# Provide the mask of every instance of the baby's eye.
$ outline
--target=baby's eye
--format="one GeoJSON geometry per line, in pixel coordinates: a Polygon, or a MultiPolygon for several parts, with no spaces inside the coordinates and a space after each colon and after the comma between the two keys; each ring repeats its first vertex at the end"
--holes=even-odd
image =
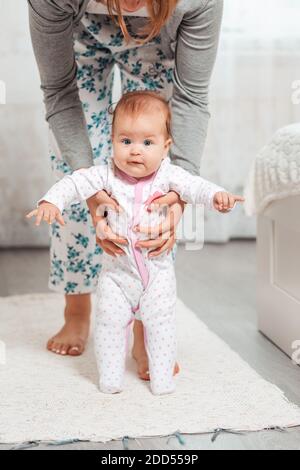
{"type": "Polygon", "coordinates": [[[125,143],[125,145],[130,144],[130,139],[126,138],[122,140],[122,143],[125,143]]]}
{"type": "Polygon", "coordinates": [[[146,146],[150,146],[153,142],[151,140],[147,139],[144,141],[144,143],[146,146]]]}

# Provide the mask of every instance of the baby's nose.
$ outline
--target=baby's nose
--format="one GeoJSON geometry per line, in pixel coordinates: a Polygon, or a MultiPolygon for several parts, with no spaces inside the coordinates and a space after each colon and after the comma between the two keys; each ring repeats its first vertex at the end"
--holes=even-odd
{"type": "Polygon", "coordinates": [[[131,153],[140,153],[140,148],[137,146],[136,146],[131,149],[131,153]]]}

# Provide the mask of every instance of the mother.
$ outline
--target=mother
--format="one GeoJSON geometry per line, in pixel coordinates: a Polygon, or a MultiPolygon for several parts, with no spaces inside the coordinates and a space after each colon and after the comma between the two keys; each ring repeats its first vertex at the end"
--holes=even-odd
{"type": "MultiPolygon", "coordinates": [[[[157,90],[170,102],[173,121],[172,125],[173,143],[170,156],[172,161],[194,174],[199,174],[200,161],[205,141],[209,116],[208,107],[208,90],[217,50],[223,6],[223,0],[28,0],[32,42],[40,74],[51,143],[50,154],[54,175],[59,179],[66,173],[95,164],[105,164],[112,151],[109,108],[112,103],[113,67],[117,63],[121,72],[122,93],[139,89],[157,90]]],[[[100,203],[118,204],[103,191],[88,201],[91,218],[85,205],[75,205],[65,212],[66,227],[62,229],[55,223],[51,229],[51,269],[49,283],[51,289],[66,294],[65,324],[59,333],[48,341],[48,349],[59,354],[80,355],[83,351],[88,337],[91,305],[91,294],[95,289],[101,265],[101,248],[113,256],[123,252],[114,242],[125,245],[127,240],[119,240],[108,230],[106,240],[96,239],[94,226],[96,222],[96,207],[100,203]]],[[[170,205],[169,215],[174,221],[171,232],[163,234],[157,239],[141,243],[142,248],[150,249],[155,257],[174,247],[176,226],[181,218],[184,207],[177,194],[171,192],[158,202],[170,205]]],[[[147,355],[144,347],[142,323],[136,320],[134,328],[135,337],[133,355],[137,361],[140,378],[147,379],[147,355]]]]}

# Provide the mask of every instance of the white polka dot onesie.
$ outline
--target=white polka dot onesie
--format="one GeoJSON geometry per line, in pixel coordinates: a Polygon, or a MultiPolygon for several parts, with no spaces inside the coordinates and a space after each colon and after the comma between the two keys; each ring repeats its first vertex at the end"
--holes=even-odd
{"type": "Polygon", "coordinates": [[[120,215],[108,208],[107,221],[113,232],[128,240],[130,245],[121,248],[126,252],[126,256],[112,257],[104,252],[103,265],[98,281],[95,335],[95,350],[99,372],[99,382],[100,390],[105,393],[117,393],[122,391],[126,356],[128,348],[128,336],[130,323],[137,317],[143,321],[145,336],[145,344],[149,360],[150,385],[152,393],[156,395],[168,394],[174,392],[175,384],[173,373],[176,357],[177,342],[175,313],[176,301],[176,282],[174,264],[171,254],[164,253],[156,258],[148,259],[148,250],[135,248],[135,244],[138,240],[150,238],[132,231],[136,225],[147,226],[155,226],[165,218],[164,210],[148,212],[148,205],[155,199],[173,190],[177,192],[183,201],[194,204],[203,204],[213,211],[213,198],[216,192],[226,190],[198,176],[192,175],[178,166],[172,164],[170,158],[166,157],[157,172],[147,177],[136,179],[119,170],[111,159],[107,165],[99,165],[75,171],[72,175],[67,175],[50,189],[38,202],[47,201],[56,205],[61,211],[69,205],[87,199],[102,189],[117,200],[122,209],[120,215]]]}

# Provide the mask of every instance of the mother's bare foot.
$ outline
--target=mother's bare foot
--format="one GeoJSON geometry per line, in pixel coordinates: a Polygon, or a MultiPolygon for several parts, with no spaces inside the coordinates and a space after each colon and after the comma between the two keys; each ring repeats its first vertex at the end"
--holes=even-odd
{"type": "Polygon", "coordinates": [[[48,341],[47,346],[48,350],[57,354],[64,355],[78,356],[83,353],[89,335],[90,321],[90,315],[91,307],[89,294],[77,296],[67,296],[67,304],[65,310],[65,324],[59,332],[48,341]]]}

